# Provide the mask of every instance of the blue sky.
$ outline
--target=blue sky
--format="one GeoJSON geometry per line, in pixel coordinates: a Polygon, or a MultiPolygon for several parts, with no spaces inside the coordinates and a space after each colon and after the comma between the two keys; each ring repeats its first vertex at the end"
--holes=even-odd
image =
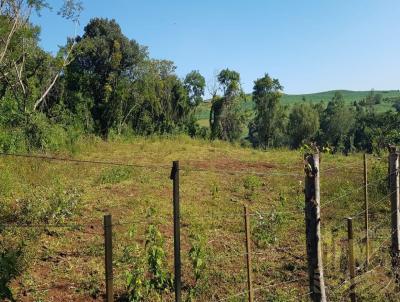
{"type": "MultiPolygon", "coordinates": [[[[279,79],[286,93],[308,93],[336,89],[362,90],[377,89],[400,89],[400,1],[396,0],[305,0],[301,1],[289,0],[199,0],[195,1],[183,0],[116,0],[112,1],[98,0],[83,0],[84,10],[80,19],[78,34],[82,33],[85,24],[93,17],[104,17],[117,20],[125,35],[149,47],[150,55],[155,58],[172,60],[176,63],[178,76],[183,76],[191,70],[199,70],[209,82],[215,72],[223,68],[229,68],[239,71],[245,92],[251,92],[254,80],[266,73],[279,79]]],[[[41,43],[44,49],[53,52],[57,50],[57,45],[65,44],[67,36],[74,35],[74,24],[57,16],[56,10],[61,4],[61,0],[48,0],[55,10],[42,12],[41,17],[34,16],[31,21],[42,26],[41,43]]]]}

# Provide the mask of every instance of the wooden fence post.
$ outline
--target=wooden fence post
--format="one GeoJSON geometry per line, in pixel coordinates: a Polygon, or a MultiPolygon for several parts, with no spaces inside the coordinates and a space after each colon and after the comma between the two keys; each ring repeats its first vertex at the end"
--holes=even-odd
{"type": "Polygon", "coordinates": [[[309,285],[311,294],[310,296],[313,302],[326,302],[326,297],[324,280],[321,247],[320,220],[320,188],[319,165],[319,153],[317,152],[313,154],[306,154],[305,157],[305,213],[306,235],[307,257],[308,263],[309,285]]]}
{"type": "Polygon", "coordinates": [[[113,302],[113,270],[112,257],[113,259],[112,250],[112,215],[104,215],[104,235],[105,257],[105,272],[106,294],[106,302],[113,302]]]}
{"type": "Polygon", "coordinates": [[[251,248],[250,243],[251,239],[250,234],[250,220],[248,206],[244,204],[244,219],[245,225],[246,245],[246,254],[247,266],[247,270],[248,300],[249,302],[253,302],[254,301],[254,297],[252,281],[252,274],[251,253],[251,248]]]}
{"type": "Polygon", "coordinates": [[[369,266],[369,214],[368,193],[368,172],[367,155],[368,154],[364,153],[364,192],[365,212],[365,226],[366,246],[366,266],[365,270],[367,271],[369,266]]]}
{"type": "Polygon", "coordinates": [[[356,302],[356,298],[355,287],[356,287],[355,282],[355,265],[354,252],[353,233],[352,218],[347,218],[347,222],[348,242],[348,263],[350,275],[350,298],[351,302],[356,302]]]}
{"type": "Polygon", "coordinates": [[[400,282],[399,266],[400,264],[400,246],[399,242],[400,238],[400,219],[399,204],[400,200],[399,187],[399,154],[395,146],[391,146],[389,149],[389,185],[391,205],[391,229],[392,239],[391,250],[392,264],[393,272],[398,285],[400,282]]]}
{"type": "Polygon", "coordinates": [[[174,230],[174,273],[175,301],[177,302],[181,302],[181,264],[180,241],[180,216],[179,193],[179,161],[174,161],[171,172],[170,179],[173,180],[173,208],[174,230]]]}

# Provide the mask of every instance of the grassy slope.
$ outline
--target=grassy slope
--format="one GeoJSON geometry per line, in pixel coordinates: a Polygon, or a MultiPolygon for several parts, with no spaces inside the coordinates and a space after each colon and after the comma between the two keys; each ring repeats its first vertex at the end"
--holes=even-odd
{"type": "MultiPolygon", "coordinates": [[[[313,103],[317,103],[321,101],[327,102],[333,98],[335,92],[340,91],[345,99],[346,103],[350,104],[354,102],[354,101],[358,101],[366,97],[371,91],[360,91],[338,90],[334,90],[332,91],[320,92],[316,93],[306,94],[302,94],[294,95],[284,94],[282,98],[282,104],[289,106],[302,101],[304,96],[307,100],[313,103]]],[[[208,126],[209,113],[210,109],[210,103],[203,103],[200,108],[198,112],[199,124],[203,126],[208,126]]],[[[389,91],[375,91],[376,94],[380,93],[385,98],[400,97],[400,90],[391,90],[389,91]]],[[[392,103],[388,102],[383,102],[375,107],[377,110],[381,111],[392,110],[392,103]]],[[[245,109],[252,110],[253,106],[253,102],[251,100],[251,95],[248,95],[248,101],[242,105],[245,109]]]]}
{"type": "MultiPolygon", "coordinates": [[[[28,242],[30,252],[27,271],[12,284],[18,301],[91,301],[90,295],[99,290],[103,293],[102,214],[111,212],[114,220],[124,223],[114,228],[115,284],[117,294],[123,293],[125,281],[124,273],[128,266],[123,260],[123,249],[132,243],[127,231],[133,226],[136,230],[135,241],[144,249],[144,228],[151,222],[157,224],[165,237],[169,268],[172,272],[172,225],[171,182],[169,178],[171,161],[179,159],[181,163],[182,252],[184,265],[183,279],[185,287],[194,283],[188,256],[190,234],[199,234],[205,238],[207,273],[202,282],[198,301],[215,301],[240,292],[245,289],[244,235],[241,203],[250,202],[252,214],[257,210],[262,214],[251,217],[253,240],[257,236],[271,241],[267,246],[252,245],[254,253],[253,265],[255,288],[261,288],[269,284],[278,284],[294,279],[298,281],[258,290],[255,296],[261,301],[307,301],[306,265],[304,236],[302,156],[299,152],[283,150],[260,151],[242,148],[219,142],[212,143],[180,137],[169,139],[135,139],[129,142],[93,142],[85,146],[76,158],[88,160],[103,160],[145,165],[149,165],[154,168],[119,168],[103,165],[69,163],[6,157],[0,158],[2,203],[17,212],[23,200],[31,200],[31,208],[46,198],[54,198],[54,191],[68,192],[73,188],[80,192],[79,208],[61,222],[85,224],[82,228],[49,228],[33,242],[28,242]],[[156,212],[149,219],[145,214],[151,206],[156,212]],[[128,177],[117,178],[116,171],[128,172],[128,177]],[[266,175],[249,176],[248,172],[260,172],[266,175]],[[259,223],[265,227],[262,231],[256,229],[259,223]],[[231,174],[221,173],[227,170],[236,172],[231,174]]],[[[327,282],[333,289],[347,277],[345,262],[346,256],[344,217],[360,211],[362,204],[362,193],[348,194],[362,182],[361,157],[357,155],[347,157],[323,155],[321,164],[322,170],[334,169],[322,174],[322,202],[323,232],[327,282]],[[344,195],[348,195],[329,204],[328,200],[344,195]]],[[[359,288],[370,298],[378,294],[371,284],[386,285],[388,279],[385,269],[378,268],[375,275],[365,277],[359,288]]],[[[387,204],[371,208],[371,226],[378,226],[388,214],[389,209],[387,204]]],[[[347,287],[328,292],[331,301],[338,301],[347,287]]],[[[386,263],[386,244],[384,254],[378,253],[372,263],[386,263]]],[[[362,220],[355,220],[356,238],[361,238],[362,220]]],[[[12,238],[20,238],[27,230],[11,229],[12,238]]],[[[363,259],[360,253],[361,245],[358,241],[356,247],[359,263],[363,259]]],[[[382,240],[376,239],[372,244],[374,251],[382,240]]],[[[379,197],[371,192],[371,205],[379,197]]],[[[165,294],[166,301],[172,301],[172,294],[165,294]]],[[[244,301],[240,296],[226,301],[244,301]]],[[[387,231],[381,227],[379,231],[386,235],[387,231]]],[[[392,290],[391,284],[385,291],[392,290]]],[[[37,214],[28,211],[32,217],[37,214]]]]}

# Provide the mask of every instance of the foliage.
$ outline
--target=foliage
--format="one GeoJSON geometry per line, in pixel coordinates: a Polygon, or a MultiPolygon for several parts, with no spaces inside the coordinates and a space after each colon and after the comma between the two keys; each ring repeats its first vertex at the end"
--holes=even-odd
{"type": "Polygon", "coordinates": [[[188,93],[189,97],[189,100],[192,105],[197,106],[203,101],[203,97],[205,88],[205,80],[203,76],[198,72],[200,71],[191,71],[190,73],[186,75],[184,82],[184,84],[185,88],[188,93]]]}
{"type": "Polygon", "coordinates": [[[194,299],[198,295],[200,290],[201,290],[200,286],[200,282],[206,278],[205,274],[206,264],[206,253],[204,239],[201,235],[197,234],[191,234],[190,239],[191,247],[189,251],[189,258],[191,262],[194,275],[195,279],[195,283],[193,287],[189,290],[189,294],[190,300],[194,299]]]}
{"type": "Polygon", "coordinates": [[[257,189],[261,187],[262,183],[259,177],[255,175],[249,175],[244,178],[243,185],[245,189],[245,195],[246,199],[251,200],[252,200],[257,189]]]}
{"type": "Polygon", "coordinates": [[[343,97],[340,93],[336,93],[332,100],[328,104],[321,117],[321,130],[319,134],[319,143],[336,146],[336,151],[343,151],[346,147],[347,143],[347,149],[349,149],[351,143],[351,137],[348,135],[355,122],[354,113],[350,107],[346,106],[344,102],[343,97]]]}
{"type": "Polygon", "coordinates": [[[273,79],[267,73],[263,77],[258,79],[254,82],[253,97],[255,104],[255,117],[249,127],[249,136],[254,146],[258,146],[264,148],[282,145],[286,125],[285,122],[286,117],[284,108],[280,105],[280,99],[282,95],[281,91],[283,88],[277,79],[273,79]]]}
{"type": "MultiPolygon", "coordinates": [[[[123,264],[131,264],[132,267],[126,274],[127,298],[129,302],[143,301],[146,297],[148,293],[149,289],[149,283],[145,276],[145,259],[141,253],[139,245],[135,242],[131,245],[127,245],[124,249],[122,261],[123,264]]],[[[135,226],[132,226],[129,232],[129,238],[133,240],[136,233],[136,229],[135,226]]]]}
{"type": "Polygon", "coordinates": [[[303,103],[293,106],[291,113],[289,114],[288,131],[291,141],[291,147],[297,148],[304,143],[310,141],[314,137],[317,132],[319,128],[319,116],[317,111],[308,103],[303,103]]]}
{"type": "Polygon", "coordinates": [[[12,291],[9,287],[11,281],[21,273],[22,269],[22,262],[21,260],[24,247],[20,246],[14,249],[10,248],[1,248],[0,255],[0,299],[5,300],[7,299],[11,301],[17,301],[13,297],[12,291]]]}
{"type": "Polygon", "coordinates": [[[255,224],[252,229],[252,236],[257,246],[263,248],[274,243],[278,240],[277,233],[281,225],[285,222],[285,218],[284,214],[275,210],[270,211],[272,212],[266,213],[256,213],[255,218],[255,224]]]}
{"type": "Polygon", "coordinates": [[[155,290],[160,294],[167,291],[171,290],[173,286],[173,280],[166,268],[166,254],[164,248],[164,239],[162,235],[158,229],[155,225],[149,225],[147,230],[146,237],[147,263],[148,262],[149,271],[151,275],[151,279],[149,284],[151,288],[155,290]]]}
{"type": "Polygon", "coordinates": [[[240,106],[241,99],[242,101],[244,97],[240,84],[240,76],[238,72],[227,69],[223,69],[218,75],[218,80],[220,87],[223,92],[223,96],[214,95],[212,102],[212,105],[210,113],[210,118],[211,138],[232,141],[238,140],[242,136],[243,128],[247,118],[245,113],[240,106]]]}
{"type": "Polygon", "coordinates": [[[128,167],[112,167],[114,168],[107,169],[101,174],[98,180],[98,183],[103,184],[114,184],[119,183],[130,178],[132,174],[132,169],[128,167]]]}

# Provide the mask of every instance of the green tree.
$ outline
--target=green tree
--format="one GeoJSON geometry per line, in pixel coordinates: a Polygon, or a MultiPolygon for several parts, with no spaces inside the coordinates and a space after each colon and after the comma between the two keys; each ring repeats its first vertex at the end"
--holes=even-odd
{"type": "Polygon", "coordinates": [[[334,96],[327,106],[325,110],[322,115],[321,122],[321,132],[319,142],[320,144],[329,145],[335,147],[336,151],[342,151],[347,148],[348,150],[353,143],[351,142],[352,138],[350,135],[350,131],[354,125],[355,119],[355,114],[350,106],[347,106],[344,101],[342,94],[340,92],[336,92],[334,96]]]}
{"type": "Polygon", "coordinates": [[[196,106],[190,102],[188,93],[185,86],[175,73],[175,67],[173,62],[165,60],[146,60],[141,68],[141,77],[136,80],[134,84],[135,98],[134,109],[130,121],[135,132],[142,134],[163,133],[170,133],[176,131],[187,131],[187,129],[193,121],[193,113],[196,106]]]}
{"type": "MultiPolygon", "coordinates": [[[[44,0],[5,0],[0,2],[0,98],[5,98],[7,103],[11,97],[13,102],[18,103],[19,112],[25,114],[39,109],[39,105],[43,104],[45,100],[57,81],[63,69],[68,62],[68,56],[63,57],[64,48],[56,58],[53,58],[38,46],[39,36],[40,29],[28,22],[33,10],[39,13],[45,8],[50,8],[50,4],[44,0]]],[[[80,1],[72,0],[64,0],[62,5],[58,12],[62,17],[76,21],[82,9],[82,5],[80,1]]]]}
{"type": "Polygon", "coordinates": [[[201,75],[199,71],[195,70],[187,74],[184,81],[184,85],[188,93],[190,103],[194,106],[198,106],[203,100],[204,93],[205,89],[205,78],[201,75]]]}
{"type": "Polygon", "coordinates": [[[255,103],[255,108],[256,112],[255,117],[249,128],[249,136],[253,144],[254,145],[264,148],[281,145],[284,141],[285,131],[285,124],[286,116],[284,107],[281,106],[280,101],[283,87],[280,84],[278,79],[273,79],[267,73],[265,76],[256,80],[254,83],[253,94],[253,99],[255,103]]]}
{"type": "Polygon", "coordinates": [[[130,40],[122,34],[120,27],[114,20],[96,18],[91,20],[85,28],[83,36],[76,39],[77,43],[73,53],[74,61],[68,66],[66,76],[68,92],[74,94],[67,97],[68,107],[74,112],[80,110],[83,106],[75,101],[82,101],[86,102],[87,109],[91,114],[96,132],[106,137],[110,129],[120,124],[125,118],[130,109],[129,102],[129,97],[126,93],[131,83],[137,75],[137,67],[147,56],[146,48],[141,47],[135,40],[130,40]],[[81,95],[81,98],[77,98],[76,94],[81,95]]]}
{"type": "Polygon", "coordinates": [[[288,132],[290,139],[291,147],[296,148],[300,146],[303,142],[312,139],[317,132],[319,128],[319,116],[317,111],[308,103],[301,103],[293,106],[289,116],[288,128],[288,132]]]}
{"type": "Polygon", "coordinates": [[[213,98],[210,114],[211,138],[215,139],[216,138],[224,140],[233,141],[237,140],[241,137],[246,119],[246,115],[241,106],[241,103],[246,100],[240,85],[240,76],[238,72],[227,69],[223,69],[218,75],[218,81],[223,92],[223,96],[219,96],[215,95],[213,98]]]}

